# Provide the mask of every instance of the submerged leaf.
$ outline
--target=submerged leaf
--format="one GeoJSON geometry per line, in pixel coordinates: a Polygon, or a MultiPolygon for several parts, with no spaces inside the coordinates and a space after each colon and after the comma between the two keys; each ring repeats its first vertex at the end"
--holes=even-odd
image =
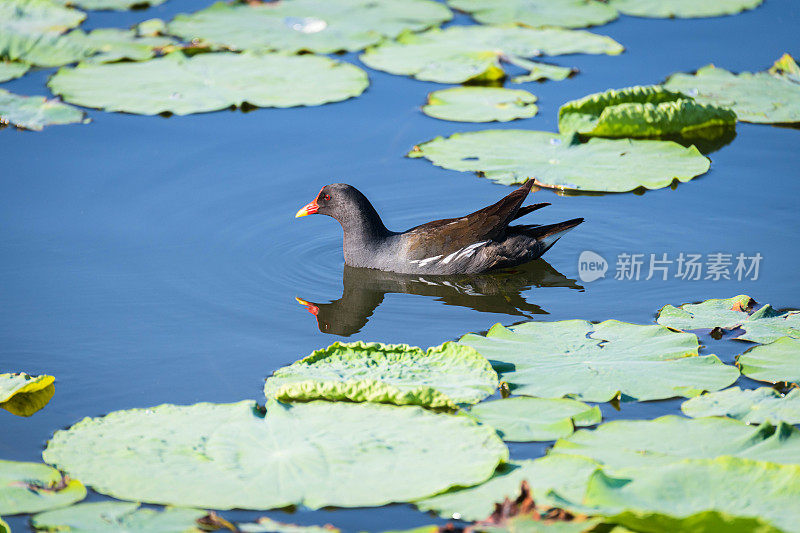
{"type": "Polygon", "coordinates": [[[682,404],[681,409],[685,415],[695,418],[713,416],[723,416],[733,418],[749,424],[758,424],[770,421],[775,422],[781,421],[790,424],[800,424],[800,389],[793,389],[788,394],[784,395],[769,387],[764,387],[753,390],[743,390],[738,387],[733,387],[722,391],[706,394],[690,399],[682,404]]]}
{"type": "Polygon", "coordinates": [[[621,470],[618,474],[610,475],[601,470],[596,471],[590,479],[583,499],[581,508],[608,516],[610,521],[619,523],[636,531],[667,531],[671,533],[736,533],[757,531],[761,533],[796,532],[800,530],[800,465],[782,465],[733,457],[720,457],[715,459],[698,459],[681,461],[666,465],[646,466],[621,470]]]}
{"type": "Polygon", "coordinates": [[[0,60],[0,82],[8,81],[22,76],[30,69],[30,65],[22,62],[6,61],[0,60]]]}
{"type": "Polygon", "coordinates": [[[475,20],[483,24],[499,24],[514,23],[532,27],[551,26],[578,28],[604,24],[618,17],[618,11],[601,0],[448,0],[448,4],[453,8],[470,13],[475,20]]]}
{"type": "Polygon", "coordinates": [[[537,97],[525,90],[516,90],[501,88],[473,86],[475,87],[459,87],[436,91],[429,94],[427,104],[421,109],[427,115],[438,119],[465,122],[484,122],[497,121],[504,122],[520,118],[534,117],[539,109],[535,104],[537,97]]]}
{"type": "Polygon", "coordinates": [[[467,133],[457,133],[448,138],[439,137],[415,147],[408,157],[425,157],[438,166],[454,170],[479,172],[482,176],[503,184],[518,184],[533,178],[537,185],[548,188],[611,192],[627,192],[641,187],[656,189],[669,186],[675,179],[685,182],[708,171],[710,163],[694,146],[687,148],[671,141],[591,138],[587,143],[576,142],[569,137],[542,131],[516,130],[487,130],[467,133]]]}
{"type": "Polygon", "coordinates": [[[659,86],[636,86],[593,94],[580,99],[568,102],[559,109],[559,129],[562,133],[574,131],[586,136],[615,137],[653,137],[675,135],[690,136],[701,130],[711,129],[721,133],[726,128],[735,127],[736,115],[731,110],[711,105],[700,104],[682,94],[668,91],[659,86]]]}
{"type": "Polygon", "coordinates": [[[610,7],[617,9],[624,14],[642,17],[667,18],[689,18],[712,17],[735,14],[745,10],[753,9],[759,6],[764,0],[609,0],[610,7]]]}
{"type": "Polygon", "coordinates": [[[293,52],[306,51],[321,53],[332,53],[340,51],[358,51],[387,38],[394,38],[404,31],[421,31],[451,19],[452,14],[446,6],[429,0],[338,0],[334,2],[327,0],[285,0],[281,2],[217,3],[193,14],[179,15],[168,25],[168,32],[186,40],[224,46],[233,50],[281,50],[293,52]]]}
{"type": "Polygon", "coordinates": [[[0,404],[1,408],[17,416],[26,417],[31,416],[46,406],[52,398],[55,392],[55,387],[51,384],[45,388],[34,392],[17,394],[7,401],[0,404]]]}
{"type": "Polygon", "coordinates": [[[127,10],[137,8],[142,8],[156,6],[163,4],[167,0],[55,0],[56,2],[88,10],[127,10]]]}
{"type": "Polygon", "coordinates": [[[659,310],[657,322],[671,328],[681,330],[691,330],[720,328],[729,330],[737,328],[743,329],[744,333],[735,338],[762,343],[768,343],[784,336],[800,338],[800,311],[791,311],[781,314],[773,309],[769,304],[761,306],[749,295],[739,295],[728,299],[711,299],[695,304],[683,304],[678,307],[668,305],[659,310]]]}
{"type": "Polygon", "coordinates": [[[48,87],[68,101],[87,107],[149,115],[168,112],[180,115],[218,110],[247,103],[259,107],[289,107],[305,105],[315,105],[344,100],[361,94],[368,84],[367,75],[356,66],[313,55],[291,56],[276,54],[259,54],[210,53],[187,57],[178,51],[161,58],[137,63],[123,63],[99,65],[81,64],[74,68],[62,68],[49,80],[48,87]]]}
{"type": "Polygon", "coordinates": [[[800,383],[800,339],[788,337],[782,337],[769,344],[755,346],[737,357],[737,364],[745,376],[755,380],[774,383],[783,382],[789,382],[800,383]]]}
{"type": "MultiPolygon", "coordinates": [[[[617,55],[623,51],[623,47],[611,38],[584,31],[554,28],[536,29],[508,26],[452,26],[444,30],[435,29],[419,34],[403,34],[394,42],[385,42],[366,51],[359,58],[369,67],[395,74],[412,76],[418,79],[443,83],[460,83],[472,80],[485,81],[501,79],[506,76],[500,61],[522,65],[521,60],[534,56],[580,53],[617,55]]],[[[555,75],[565,77],[562,69],[554,72],[543,69],[539,73],[544,76],[555,75]]]]}
{"type": "Polygon", "coordinates": [[[697,71],[694,75],[681,73],[672,75],[664,84],[667,89],[684,93],[701,103],[711,104],[730,108],[735,112],[739,121],[758,123],[791,123],[800,122],[800,85],[780,76],[776,76],[763,72],[752,73],[746,72],[737,75],[723,69],[709,65],[697,71]]]}
{"type": "Polygon", "coordinates": [[[426,497],[454,486],[471,486],[490,477],[498,463],[507,459],[508,451],[492,429],[481,427],[467,417],[437,414],[413,406],[399,407],[369,403],[329,402],[320,401],[287,405],[269,401],[265,418],[255,412],[255,403],[246,401],[234,404],[163,405],[155,408],[119,411],[100,418],[86,418],[68,430],[56,432],[43,455],[46,461],[60,466],[104,494],[130,500],[221,509],[263,509],[302,504],[310,508],[375,506],[426,497]]]}
{"type": "Polygon", "coordinates": [[[476,403],[490,395],[498,388],[497,375],[488,361],[473,349],[450,342],[424,350],[406,345],[390,345],[358,342],[349,344],[337,342],[327,348],[319,350],[289,366],[277,370],[266,381],[264,391],[268,399],[307,401],[317,399],[388,403],[400,405],[417,405],[433,408],[457,408],[457,404],[476,403]]]}
{"type": "Polygon", "coordinates": [[[10,124],[20,128],[38,131],[42,130],[44,126],[78,123],[85,122],[85,112],[56,100],[49,100],[44,97],[30,97],[18,95],[0,89],[0,125],[10,124]]]}
{"type": "Polygon", "coordinates": [[[590,474],[599,467],[598,463],[584,457],[561,455],[548,456],[534,460],[514,461],[502,465],[489,480],[477,486],[455,489],[415,503],[421,511],[433,511],[442,517],[472,521],[484,519],[492,513],[495,503],[516,495],[522,482],[526,481],[531,485],[536,502],[549,503],[548,492],[554,490],[561,496],[580,499],[590,474]]]}
{"type": "Polygon", "coordinates": [[[100,502],[96,503],[84,503],[62,509],[52,510],[32,516],[31,523],[36,530],[61,531],[80,533],[114,533],[122,531],[126,533],[201,533],[201,529],[197,526],[197,520],[205,516],[207,511],[184,508],[166,508],[160,511],[140,507],[139,503],[111,502],[100,502]]]}
{"type": "Polygon", "coordinates": [[[599,423],[602,418],[600,409],[575,400],[567,399],[552,399],[528,397],[516,397],[480,403],[470,409],[469,414],[481,422],[494,428],[505,441],[548,441],[569,436],[573,433],[574,427],[591,426],[599,423]]]}
{"type": "Polygon", "coordinates": [[[605,470],[613,472],[628,467],[663,465],[686,459],[702,459],[728,455],[785,464],[800,464],[800,430],[787,424],[752,426],[727,418],[706,418],[690,419],[669,415],[652,420],[619,420],[606,423],[593,430],[578,430],[572,436],[558,441],[550,451],[551,455],[564,454],[585,456],[605,465],[605,470]]]}
{"type": "Polygon", "coordinates": [[[694,335],[674,332],[662,326],[636,325],[609,319],[596,325],[579,319],[553,322],[528,322],[507,328],[499,324],[493,326],[485,336],[468,334],[458,341],[473,347],[490,360],[502,379],[509,384],[513,393],[541,397],[556,398],[568,395],[586,401],[604,402],[620,396],[641,401],[669,398],[677,396],[693,397],[706,390],[719,390],[733,383],[738,377],[737,368],[722,363],[715,355],[698,356],[699,343],[694,335]]]}
{"type": "Polygon", "coordinates": [[[65,477],[55,469],[43,464],[0,460],[0,515],[10,515],[26,513],[33,513],[70,505],[83,499],[86,495],[86,489],[79,481],[65,477]]]}

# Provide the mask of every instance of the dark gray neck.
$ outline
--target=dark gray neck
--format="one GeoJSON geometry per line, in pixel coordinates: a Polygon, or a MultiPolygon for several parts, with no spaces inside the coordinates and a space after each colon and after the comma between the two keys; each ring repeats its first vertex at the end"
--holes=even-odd
{"type": "Polygon", "coordinates": [[[344,241],[343,245],[346,264],[353,266],[370,266],[375,254],[389,236],[394,234],[386,228],[376,210],[364,197],[357,209],[349,209],[339,215],[337,219],[342,227],[344,235],[344,241]]]}

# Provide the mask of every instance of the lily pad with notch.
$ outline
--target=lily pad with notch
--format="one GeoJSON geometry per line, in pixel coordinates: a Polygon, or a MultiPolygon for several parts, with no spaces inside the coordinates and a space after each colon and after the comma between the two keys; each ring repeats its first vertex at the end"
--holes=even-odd
{"type": "Polygon", "coordinates": [[[794,388],[784,395],[772,388],[766,387],[750,390],[733,387],[720,391],[706,394],[690,399],[682,404],[681,409],[684,414],[693,418],[713,416],[720,416],[733,418],[748,424],[756,424],[781,421],[790,424],[800,424],[800,388],[794,388]]]}

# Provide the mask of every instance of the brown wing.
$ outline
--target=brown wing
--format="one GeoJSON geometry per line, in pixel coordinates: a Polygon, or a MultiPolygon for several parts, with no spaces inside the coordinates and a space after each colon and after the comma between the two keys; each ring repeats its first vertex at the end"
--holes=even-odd
{"type": "Polygon", "coordinates": [[[504,234],[509,223],[516,218],[521,205],[529,193],[534,181],[530,180],[523,185],[496,203],[480,210],[460,218],[438,220],[415,227],[405,232],[404,237],[407,241],[407,257],[412,260],[423,259],[440,255],[447,255],[480,242],[497,239],[504,234]]]}

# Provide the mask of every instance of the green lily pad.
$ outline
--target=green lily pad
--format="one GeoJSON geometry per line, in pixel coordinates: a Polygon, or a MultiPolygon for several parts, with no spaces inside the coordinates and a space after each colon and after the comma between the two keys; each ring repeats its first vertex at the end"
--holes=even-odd
{"type": "Polygon", "coordinates": [[[775,422],[781,421],[791,424],[800,424],[800,389],[793,389],[788,394],[784,395],[769,387],[764,387],[753,390],[743,390],[738,387],[734,387],[722,391],[706,394],[690,399],[682,404],[681,409],[685,415],[695,418],[713,416],[721,416],[733,418],[749,424],[758,424],[770,421],[775,422]]]}
{"type": "Polygon", "coordinates": [[[277,370],[266,380],[264,391],[267,398],[285,401],[307,401],[317,399],[386,403],[456,409],[458,404],[476,403],[492,394],[498,387],[497,375],[487,360],[473,349],[451,342],[424,350],[417,347],[358,342],[348,344],[338,342],[290,365],[277,370]]]}
{"type": "Polygon", "coordinates": [[[85,35],[86,46],[93,50],[94,54],[87,60],[93,63],[104,63],[117,61],[125,59],[136,61],[143,61],[154,57],[164,50],[170,51],[177,46],[177,42],[170,38],[158,36],[150,37],[139,37],[136,31],[109,28],[95,30],[85,35]]]}
{"type": "Polygon", "coordinates": [[[100,418],[87,418],[67,430],[56,432],[42,455],[47,462],[59,465],[100,492],[122,499],[193,507],[263,509],[302,504],[313,509],[325,506],[357,507],[372,506],[427,497],[454,486],[470,486],[490,478],[498,463],[507,459],[508,451],[492,429],[479,426],[467,417],[438,414],[413,406],[400,407],[370,403],[328,402],[320,401],[287,405],[269,401],[265,418],[255,411],[255,403],[246,401],[232,404],[163,405],[155,408],[119,411],[100,418]]]}
{"type": "Polygon", "coordinates": [[[320,526],[305,526],[278,522],[266,517],[261,517],[254,523],[249,523],[237,524],[238,530],[242,533],[340,533],[340,530],[330,525],[320,526]]]}
{"type": "Polygon", "coordinates": [[[532,27],[553,26],[571,28],[578,28],[604,24],[617,18],[619,12],[603,1],[595,0],[448,0],[448,5],[455,9],[470,13],[475,20],[483,24],[502,24],[513,23],[532,27]]]}
{"type": "Polygon", "coordinates": [[[605,137],[653,137],[674,135],[691,136],[699,131],[713,129],[717,131],[736,126],[736,114],[731,110],[711,105],[700,104],[682,94],[668,91],[659,86],[637,86],[618,90],[611,90],[568,102],[559,109],[559,128],[562,133],[575,131],[583,135],[605,137]]]}
{"type": "Polygon", "coordinates": [[[141,8],[157,6],[162,4],[168,0],[55,0],[56,2],[88,10],[127,10],[137,8],[141,8]]]}
{"type": "Polygon", "coordinates": [[[471,87],[459,87],[431,92],[428,96],[428,103],[421,109],[426,115],[444,120],[464,122],[487,122],[496,121],[505,122],[521,118],[528,118],[536,115],[538,108],[535,104],[537,97],[525,90],[515,90],[502,88],[473,86],[471,87]]]}
{"type": "Polygon", "coordinates": [[[30,69],[30,65],[21,62],[5,61],[0,60],[0,82],[5,82],[22,76],[30,69]]]}
{"type": "Polygon", "coordinates": [[[0,460],[0,514],[5,515],[11,515],[27,513],[33,513],[70,505],[85,498],[86,494],[86,489],[79,481],[65,477],[55,469],[43,464],[0,460]]]}
{"type": "Polygon", "coordinates": [[[669,415],[652,420],[619,420],[606,423],[593,430],[579,430],[568,438],[557,441],[549,453],[585,456],[605,465],[605,470],[615,472],[622,468],[666,464],[685,459],[702,459],[728,455],[785,464],[800,464],[800,430],[787,424],[752,426],[727,418],[705,418],[691,419],[669,415]]]}
{"type": "Polygon", "coordinates": [[[260,107],[278,107],[309,106],[344,100],[361,94],[368,85],[366,73],[354,65],[338,62],[321,56],[305,55],[210,53],[187,57],[178,51],[164,57],[142,62],[97,65],[81,64],[74,68],[61,68],[48,82],[50,89],[68,101],[82,106],[147,115],[169,112],[179,115],[212,111],[248,104],[260,107]]]}
{"type": "Polygon", "coordinates": [[[691,18],[712,17],[735,14],[740,12],[758,7],[764,0],[609,0],[609,6],[618,10],[623,14],[642,17],[665,18],[691,18]]]}
{"type": "Polygon", "coordinates": [[[577,138],[540,131],[518,130],[487,130],[465,133],[457,133],[447,138],[440,137],[414,147],[408,157],[425,157],[437,166],[453,170],[478,172],[482,176],[505,185],[523,183],[531,178],[539,186],[560,189],[611,192],[625,192],[640,188],[655,189],[670,186],[675,179],[685,182],[708,171],[711,162],[693,146],[687,148],[671,141],[591,138],[587,143],[579,143],[577,138]]]}
{"type": "Polygon", "coordinates": [[[800,83],[800,66],[790,54],[786,53],[775,61],[768,71],[770,74],[774,74],[782,76],[791,81],[796,83],[800,83]]]}
{"type": "Polygon", "coordinates": [[[612,520],[636,531],[668,531],[672,533],[728,533],[755,532],[772,533],[800,531],[800,506],[796,505],[800,497],[800,465],[782,465],[733,457],[721,457],[714,459],[686,460],[667,465],[625,469],[612,477],[601,470],[596,471],[589,480],[583,503],[612,520]]]}
{"type": "Polygon", "coordinates": [[[361,50],[386,38],[394,38],[404,31],[419,31],[435,26],[452,18],[452,14],[446,6],[429,0],[338,0],[334,2],[323,0],[285,0],[277,3],[217,3],[193,14],[179,15],[168,25],[169,32],[186,40],[227,47],[232,50],[280,50],[293,52],[304,51],[323,53],[361,50]]]}
{"type": "MultiPolygon", "coordinates": [[[[532,71],[538,64],[524,60],[533,56],[580,53],[617,55],[625,49],[611,38],[584,31],[554,28],[536,29],[511,26],[475,26],[452,26],[444,30],[434,29],[418,34],[403,33],[395,42],[385,42],[369,49],[359,57],[369,67],[394,74],[412,76],[417,79],[445,83],[460,83],[473,80],[482,81],[502,79],[506,76],[500,62],[512,63],[532,71]]],[[[538,75],[548,76],[552,71],[542,67],[538,75]]],[[[555,70],[555,76],[564,76],[563,70],[555,70]]]]}
{"type": "Polygon", "coordinates": [[[40,34],[30,35],[5,32],[0,27],[0,57],[16,61],[23,62],[42,67],[55,67],[77,62],[87,58],[93,54],[94,50],[87,41],[86,34],[79,30],[75,30],[65,35],[55,34],[40,34]]]}
{"type": "Polygon", "coordinates": [[[0,533],[11,533],[11,530],[7,523],[1,518],[0,519],[0,533]]]}
{"type": "Polygon", "coordinates": [[[682,73],[675,74],[668,78],[664,85],[667,89],[684,93],[701,103],[716,105],[732,109],[740,121],[758,123],[793,123],[800,122],[800,85],[781,76],[777,76],[764,72],[734,74],[724,69],[709,65],[698,70],[694,75],[682,73]]]}
{"type": "Polygon", "coordinates": [[[484,402],[472,407],[469,413],[479,421],[496,429],[504,441],[549,441],[569,436],[573,433],[574,427],[591,426],[600,423],[602,416],[600,409],[575,400],[525,397],[517,397],[484,402]]]}
{"type": "Polygon", "coordinates": [[[745,376],[755,380],[774,383],[783,382],[789,382],[800,383],[800,339],[788,337],[782,337],[769,344],[755,346],[737,357],[737,364],[745,376]]]}
{"type": "Polygon", "coordinates": [[[693,397],[706,390],[719,390],[733,383],[740,375],[735,367],[723,364],[715,355],[698,356],[699,346],[696,335],[676,333],[662,326],[638,325],[612,320],[594,324],[580,319],[551,322],[528,322],[507,328],[498,323],[485,335],[466,334],[459,342],[475,348],[490,361],[510,387],[513,393],[548,398],[557,398],[568,395],[584,401],[606,402],[619,396],[642,401],[670,398],[678,396],[693,397]]]}
{"type": "Polygon", "coordinates": [[[790,311],[782,314],[776,311],[769,305],[759,306],[755,300],[747,295],[739,295],[728,299],[711,299],[695,304],[683,304],[678,307],[668,305],[659,310],[657,322],[668,327],[679,330],[720,329],[730,329],[740,328],[745,331],[737,339],[768,344],[784,336],[800,338],[800,311],[790,311]]]}
{"type": "Polygon", "coordinates": [[[49,100],[44,97],[30,97],[18,95],[0,89],[0,125],[10,124],[19,128],[40,131],[46,126],[53,125],[59,125],[85,122],[85,112],[56,100],[49,100]]]}
{"type": "Polygon", "coordinates": [[[432,511],[442,517],[472,521],[486,519],[494,509],[494,504],[502,502],[506,498],[513,499],[519,494],[521,483],[526,480],[530,485],[536,503],[548,503],[548,491],[555,490],[559,495],[580,500],[589,477],[599,466],[596,462],[584,457],[563,455],[547,456],[534,460],[514,461],[502,465],[491,479],[477,486],[455,489],[415,503],[421,511],[432,511]]]}
{"type": "Polygon", "coordinates": [[[141,508],[139,503],[114,502],[100,502],[98,503],[84,503],[62,509],[53,510],[38,514],[32,517],[31,523],[36,530],[82,533],[114,533],[122,531],[126,533],[201,533],[201,529],[197,526],[197,521],[208,513],[202,510],[181,508],[169,508],[159,511],[153,509],[141,508]]]}
{"type": "Polygon", "coordinates": [[[167,25],[165,21],[159,18],[152,18],[139,23],[134,27],[137,35],[145,37],[153,37],[166,34],[167,32],[167,25]]]}
{"type": "Polygon", "coordinates": [[[0,34],[18,34],[22,35],[57,34],[78,26],[86,17],[86,13],[58,5],[50,0],[3,0],[0,4],[0,34]]]}

